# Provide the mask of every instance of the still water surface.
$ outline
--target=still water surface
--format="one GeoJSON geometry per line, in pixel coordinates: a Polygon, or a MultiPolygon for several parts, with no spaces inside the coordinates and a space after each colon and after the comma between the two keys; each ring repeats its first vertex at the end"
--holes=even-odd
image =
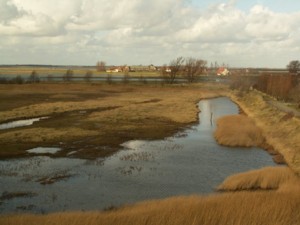
{"type": "Polygon", "coordinates": [[[14,121],[6,123],[4,123],[0,124],[0,130],[10,129],[15,128],[27,126],[31,126],[32,124],[41,120],[48,119],[48,117],[41,117],[37,118],[25,119],[22,120],[14,121]]]}
{"type": "Polygon", "coordinates": [[[66,158],[53,159],[48,157],[37,156],[26,159],[0,160],[0,194],[11,192],[24,192],[30,195],[8,200],[3,198],[0,202],[0,213],[23,211],[40,213],[69,210],[95,210],[113,206],[132,203],[143,200],[162,198],[178,195],[205,194],[213,192],[215,187],[219,184],[228,176],[236,173],[271,165],[275,165],[269,155],[260,148],[231,148],[219,146],[214,139],[212,134],[215,128],[215,120],[221,116],[238,113],[238,107],[226,97],[200,101],[199,124],[191,127],[186,130],[164,140],[152,141],[135,140],[124,143],[122,149],[114,155],[105,159],[89,160],[66,158]],[[44,185],[42,181],[53,177],[53,183],[44,185]]]}

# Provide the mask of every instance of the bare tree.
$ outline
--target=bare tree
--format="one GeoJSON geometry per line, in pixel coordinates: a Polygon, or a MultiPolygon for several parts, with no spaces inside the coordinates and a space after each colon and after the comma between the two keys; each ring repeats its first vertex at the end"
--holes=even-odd
{"type": "Polygon", "coordinates": [[[170,70],[169,72],[168,67],[165,63],[162,67],[161,65],[160,71],[161,77],[163,82],[170,83],[170,76],[169,74],[170,70]]]}
{"type": "Polygon", "coordinates": [[[129,76],[129,72],[130,70],[129,66],[125,65],[124,64],[123,69],[124,75],[129,76]]]}
{"type": "Polygon", "coordinates": [[[170,69],[170,72],[168,74],[170,79],[169,80],[170,83],[174,83],[176,77],[182,69],[184,61],[185,61],[183,57],[178,57],[178,58],[171,61],[169,65],[170,69]]]}
{"type": "Polygon", "coordinates": [[[112,84],[112,75],[111,74],[107,74],[106,81],[108,84],[112,84]]]}
{"type": "MultiPolygon", "coordinates": [[[[292,74],[284,74],[286,73],[278,74],[274,75],[265,73],[261,75],[258,79],[257,83],[255,86],[257,89],[270,95],[278,99],[283,100],[287,100],[292,97],[291,96],[291,90],[295,87],[297,86],[297,76],[292,74]]],[[[292,92],[299,95],[299,92],[292,92]]]]}
{"type": "Polygon", "coordinates": [[[28,82],[31,83],[39,83],[40,81],[40,79],[38,73],[34,70],[33,70],[30,75],[28,79],[28,82]]]}
{"type": "Polygon", "coordinates": [[[89,69],[86,73],[84,78],[86,82],[90,82],[91,79],[93,75],[93,72],[90,70],[89,69]]]}
{"type": "Polygon", "coordinates": [[[106,71],[106,63],[103,61],[98,61],[96,67],[98,72],[105,71],[106,71]]]}
{"type": "Polygon", "coordinates": [[[18,75],[12,80],[12,83],[21,84],[25,83],[24,82],[24,80],[22,76],[18,75]]]}
{"type": "Polygon", "coordinates": [[[297,73],[300,69],[300,64],[299,60],[292,60],[294,61],[289,61],[291,62],[287,65],[287,69],[288,69],[290,73],[297,73]]]}
{"type": "Polygon", "coordinates": [[[49,74],[47,76],[47,81],[49,82],[53,81],[53,75],[49,74]]]}
{"type": "Polygon", "coordinates": [[[64,75],[63,78],[64,81],[71,81],[72,77],[73,79],[73,74],[74,74],[73,70],[69,69],[68,69],[64,75]]]}
{"type": "Polygon", "coordinates": [[[289,96],[292,100],[293,102],[297,103],[298,108],[300,109],[300,83],[292,89],[291,90],[289,94],[289,96]]]}
{"type": "Polygon", "coordinates": [[[185,68],[184,66],[185,71],[184,75],[188,82],[192,83],[193,82],[196,80],[197,76],[201,75],[205,70],[206,68],[207,62],[203,60],[190,57],[185,60],[185,68]]]}
{"type": "Polygon", "coordinates": [[[125,73],[122,80],[124,84],[128,84],[130,79],[130,77],[128,73],[125,73]]]}

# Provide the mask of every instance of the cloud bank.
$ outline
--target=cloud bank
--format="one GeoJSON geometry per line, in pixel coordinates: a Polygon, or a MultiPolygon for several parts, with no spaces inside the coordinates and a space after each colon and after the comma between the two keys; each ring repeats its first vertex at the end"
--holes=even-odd
{"type": "Polygon", "coordinates": [[[138,0],[63,0],[0,0],[0,64],[65,64],[94,65],[97,60],[103,60],[110,64],[154,64],[161,65],[178,56],[197,57],[210,61],[224,62],[233,66],[245,66],[284,67],[291,59],[299,59],[300,37],[300,10],[293,13],[275,12],[263,5],[254,5],[247,11],[239,9],[233,1],[215,4],[202,8],[195,6],[187,0],[154,0],[150,1],[138,0]]]}

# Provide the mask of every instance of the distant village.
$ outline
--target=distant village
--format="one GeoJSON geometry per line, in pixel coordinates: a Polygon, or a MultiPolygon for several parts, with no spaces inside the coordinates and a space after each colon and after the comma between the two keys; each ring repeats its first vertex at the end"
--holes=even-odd
{"type": "MultiPolygon", "coordinates": [[[[258,68],[230,68],[226,66],[222,66],[218,67],[214,67],[206,68],[202,73],[202,75],[208,75],[225,76],[238,74],[241,75],[258,75],[266,72],[270,72],[275,74],[278,73],[288,73],[288,69],[280,69],[258,68]]],[[[137,72],[160,72],[164,68],[165,72],[170,73],[171,72],[171,68],[167,66],[168,67],[160,66],[156,66],[152,64],[151,64],[147,66],[142,65],[132,66],[108,66],[105,68],[105,72],[110,73],[116,73],[137,72]]]]}
{"type": "MultiPolygon", "coordinates": [[[[161,71],[162,67],[157,67],[151,64],[152,65],[146,66],[141,66],[143,65],[137,66],[112,66],[105,70],[107,73],[111,73],[126,72],[126,71],[131,72],[150,72],[161,71]]],[[[220,76],[226,76],[230,74],[230,72],[228,68],[224,67],[219,67],[216,71],[214,68],[214,71],[215,75],[220,76]]],[[[202,75],[207,75],[211,74],[209,70],[207,69],[206,68],[202,75]]],[[[166,73],[171,72],[171,68],[170,67],[166,67],[165,70],[166,73]]]]}

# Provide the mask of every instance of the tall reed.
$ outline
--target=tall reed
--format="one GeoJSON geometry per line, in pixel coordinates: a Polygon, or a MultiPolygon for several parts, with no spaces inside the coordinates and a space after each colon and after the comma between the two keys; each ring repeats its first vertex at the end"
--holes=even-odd
{"type": "Polygon", "coordinates": [[[214,135],[218,143],[222,145],[231,146],[245,146],[243,147],[260,146],[264,141],[264,139],[261,131],[255,124],[252,119],[244,115],[231,115],[222,117],[217,120],[217,128],[214,135]]]}
{"type": "Polygon", "coordinates": [[[198,196],[182,197],[178,197],[162,200],[145,202],[123,208],[115,211],[105,212],[80,212],[58,213],[46,215],[26,215],[0,216],[0,224],[7,225],[65,225],[69,224],[76,225],[146,225],[182,225],[186,224],[213,225],[218,225],[222,224],[231,225],[299,225],[300,217],[300,192],[294,191],[292,192],[259,191],[255,192],[248,192],[228,193],[212,196],[202,197],[198,196]]]}

